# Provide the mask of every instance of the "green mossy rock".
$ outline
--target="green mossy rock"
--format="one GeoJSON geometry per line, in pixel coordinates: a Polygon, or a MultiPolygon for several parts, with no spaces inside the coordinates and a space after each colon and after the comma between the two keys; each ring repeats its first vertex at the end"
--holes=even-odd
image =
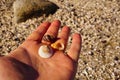
{"type": "Polygon", "coordinates": [[[35,17],[42,16],[40,15],[47,14],[45,15],[53,14],[58,8],[58,6],[51,2],[42,0],[17,0],[13,3],[14,15],[14,21],[18,23],[25,21],[30,18],[35,17]]]}

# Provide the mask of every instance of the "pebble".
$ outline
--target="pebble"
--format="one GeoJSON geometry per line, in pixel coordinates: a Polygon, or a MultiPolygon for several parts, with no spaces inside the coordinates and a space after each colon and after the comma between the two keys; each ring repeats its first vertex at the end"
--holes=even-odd
{"type": "Polygon", "coordinates": [[[55,4],[51,2],[42,0],[16,0],[13,5],[14,15],[15,22],[19,23],[20,22],[26,21],[28,19],[32,17],[36,17],[41,16],[44,14],[49,15],[49,14],[53,14],[58,8],[59,7],[55,4]]]}

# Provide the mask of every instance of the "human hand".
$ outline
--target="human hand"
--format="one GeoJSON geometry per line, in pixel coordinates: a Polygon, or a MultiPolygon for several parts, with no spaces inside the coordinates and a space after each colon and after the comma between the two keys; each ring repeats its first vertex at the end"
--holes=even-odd
{"type": "Polygon", "coordinates": [[[81,38],[79,34],[75,33],[72,38],[73,38],[71,46],[67,54],[67,55],[62,51],[56,50],[53,55],[52,57],[48,58],[43,58],[38,55],[38,50],[40,46],[42,43],[42,37],[46,34],[54,35],[56,37],[63,40],[63,42],[65,45],[66,47],[69,34],[70,30],[69,27],[65,26],[63,28],[59,35],[58,32],[60,25],[60,21],[56,20],[51,23],[47,22],[42,23],[33,33],[29,36],[28,37],[17,49],[13,51],[8,55],[0,58],[0,68],[1,70],[0,75],[0,79],[5,80],[42,80],[72,80],[74,79],[77,67],[77,62],[79,57],[81,46],[81,38]],[[8,66],[10,67],[7,67],[8,66]],[[1,76],[2,75],[4,76],[1,76]]]}

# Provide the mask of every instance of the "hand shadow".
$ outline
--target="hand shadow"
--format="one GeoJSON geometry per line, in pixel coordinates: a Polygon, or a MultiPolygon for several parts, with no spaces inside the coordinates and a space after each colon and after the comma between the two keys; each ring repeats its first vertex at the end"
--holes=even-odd
{"type": "Polygon", "coordinates": [[[16,70],[16,71],[20,73],[20,75],[23,75],[23,80],[36,80],[38,77],[38,72],[31,66],[17,60],[12,58],[10,58],[10,60],[13,66],[16,70]]]}

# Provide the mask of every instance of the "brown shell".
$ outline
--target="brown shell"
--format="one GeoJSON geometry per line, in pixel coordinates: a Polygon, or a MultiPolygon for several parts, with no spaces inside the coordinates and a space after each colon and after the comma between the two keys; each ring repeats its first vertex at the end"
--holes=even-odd
{"type": "Polygon", "coordinates": [[[52,42],[51,43],[55,41],[56,40],[54,36],[49,35],[45,35],[44,37],[43,35],[43,40],[48,42],[52,42]]]}

